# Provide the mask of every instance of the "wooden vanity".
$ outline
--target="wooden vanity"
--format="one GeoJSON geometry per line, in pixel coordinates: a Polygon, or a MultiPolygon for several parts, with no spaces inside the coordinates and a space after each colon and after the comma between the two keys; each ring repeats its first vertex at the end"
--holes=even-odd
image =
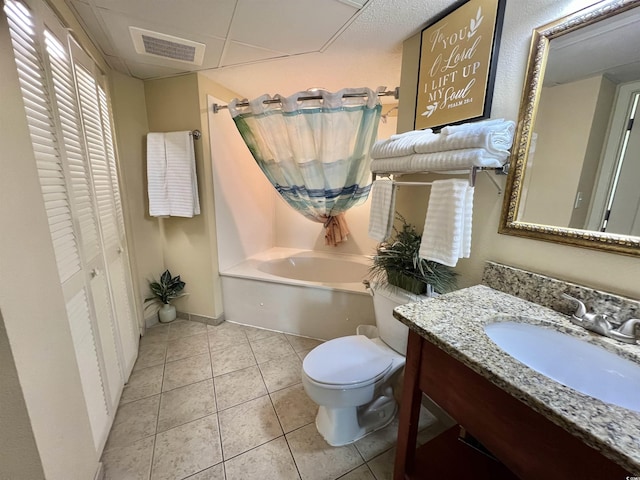
{"type": "Polygon", "coordinates": [[[523,312],[534,317],[564,317],[555,312],[483,286],[477,286],[419,304],[410,304],[396,309],[394,316],[410,327],[400,418],[394,479],[530,479],[575,479],[614,480],[637,476],[640,470],[640,414],[605,404],[554,382],[512,359],[485,337],[482,327],[489,319],[506,312],[523,312]],[[422,393],[426,394],[460,424],[416,449],[417,427],[422,393]],[[482,453],[459,439],[460,426],[492,454],[482,453]],[[463,319],[475,300],[474,318],[463,319]],[[447,317],[446,311],[455,312],[453,317],[447,317]]]}

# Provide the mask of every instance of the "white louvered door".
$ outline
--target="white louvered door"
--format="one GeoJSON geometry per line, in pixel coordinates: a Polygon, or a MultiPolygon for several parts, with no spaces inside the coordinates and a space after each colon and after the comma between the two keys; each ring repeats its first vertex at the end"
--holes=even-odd
{"type": "Polygon", "coordinates": [[[115,326],[120,343],[123,374],[127,376],[132,370],[137,354],[135,319],[130,294],[132,290],[130,278],[127,269],[128,261],[122,209],[121,205],[111,127],[110,114],[102,75],[89,57],[71,40],[71,47],[80,103],[80,109],[83,122],[95,194],[97,202],[103,243],[103,250],[115,315],[117,322],[115,326]]]}
{"type": "MultiPolygon", "coordinates": [[[[109,168],[114,146],[105,146],[105,137],[111,142],[110,119],[100,117],[97,123],[83,122],[84,115],[82,95],[74,74],[74,65],[67,41],[68,33],[51,10],[41,0],[4,0],[4,11],[8,20],[32,143],[60,279],[65,298],[68,318],[87,410],[89,414],[96,451],[102,450],[114,417],[122,387],[137,354],[137,331],[128,284],[128,265],[126,257],[113,268],[116,287],[112,287],[107,261],[112,255],[106,252],[115,243],[124,242],[124,230],[112,232],[111,224],[117,223],[119,199],[113,198],[120,193],[111,186],[118,178],[109,168]]],[[[93,98],[99,112],[101,100],[107,106],[106,94],[103,100],[98,89],[94,87],[93,98]]]]}

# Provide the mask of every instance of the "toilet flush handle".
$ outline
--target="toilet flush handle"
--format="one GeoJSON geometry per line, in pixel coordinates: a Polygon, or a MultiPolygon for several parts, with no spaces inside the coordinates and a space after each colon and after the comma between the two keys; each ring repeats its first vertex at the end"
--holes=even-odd
{"type": "Polygon", "coordinates": [[[372,297],[375,295],[374,291],[371,287],[370,282],[368,279],[365,279],[361,282],[364,284],[365,288],[372,297]]]}

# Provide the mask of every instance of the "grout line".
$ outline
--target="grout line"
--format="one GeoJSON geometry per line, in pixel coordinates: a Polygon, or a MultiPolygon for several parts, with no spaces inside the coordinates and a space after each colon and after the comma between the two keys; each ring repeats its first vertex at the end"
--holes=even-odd
{"type": "Polygon", "coordinates": [[[223,475],[226,480],[226,469],[224,463],[225,459],[222,438],[222,431],[220,421],[220,413],[216,391],[216,384],[215,379],[213,373],[213,361],[211,353],[211,347],[210,343],[209,330],[207,326],[207,343],[209,355],[209,359],[211,370],[211,379],[213,387],[213,398],[215,406],[216,412],[216,420],[218,428],[218,438],[220,446],[221,462],[223,466],[223,475]]]}

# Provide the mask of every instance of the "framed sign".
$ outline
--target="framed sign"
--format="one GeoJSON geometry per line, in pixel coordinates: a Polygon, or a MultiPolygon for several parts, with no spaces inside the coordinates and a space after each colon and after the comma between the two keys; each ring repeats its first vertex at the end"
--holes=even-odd
{"type": "Polygon", "coordinates": [[[421,32],[420,60],[414,129],[432,128],[437,130],[442,126],[459,123],[473,119],[487,118],[490,114],[496,65],[506,0],[465,0],[446,11],[421,32]]]}

